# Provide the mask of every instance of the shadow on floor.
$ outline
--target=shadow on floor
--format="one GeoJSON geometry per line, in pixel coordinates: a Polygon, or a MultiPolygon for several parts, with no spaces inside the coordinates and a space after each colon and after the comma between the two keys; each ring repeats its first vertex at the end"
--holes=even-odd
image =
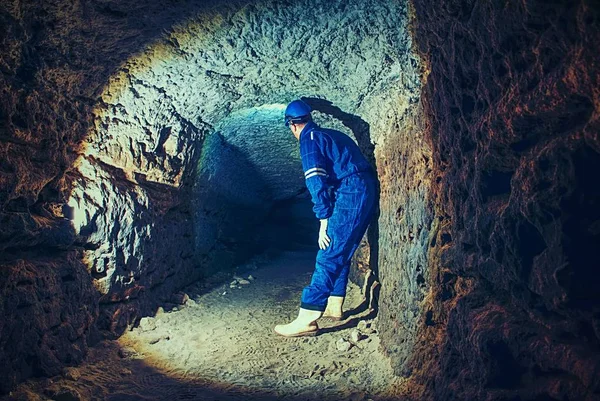
{"type": "Polygon", "coordinates": [[[357,327],[360,321],[374,319],[377,315],[377,309],[379,294],[381,287],[379,283],[375,279],[375,274],[371,271],[367,273],[363,287],[362,292],[365,296],[362,302],[358,305],[350,310],[344,312],[343,320],[328,327],[324,327],[319,330],[320,334],[330,333],[340,331],[351,328],[357,327]]]}

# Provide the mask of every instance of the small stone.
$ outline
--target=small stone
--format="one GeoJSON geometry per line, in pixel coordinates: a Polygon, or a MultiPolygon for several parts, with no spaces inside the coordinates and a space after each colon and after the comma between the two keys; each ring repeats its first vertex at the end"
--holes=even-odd
{"type": "Polygon", "coordinates": [[[78,381],[81,376],[81,374],[76,368],[68,367],[70,368],[65,368],[63,372],[63,376],[67,379],[73,381],[78,381]]]}
{"type": "Polygon", "coordinates": [[[351,342],[356,343],[367,337],[361,333],[359,330],[356,329],[351,332],[350,337],[351,342]]]}
{"type": "Polygon", "coordinates": [[[121,358],[131,358],[137,355],[137,351],[134,348],[130,347],[123,347],[121,348],[120,348],[118,353],[121,358]]]}
{"type": "Polygon", "coordinates": [[[125,368],[121,370],[120,374],[123,376],[127,376],[132,374],[132,371],[128,369],[125,368]]]}
{"type": "Polygon", "coordinates": [[[150,339],[148,342],[148,343],[152,345],[164,340],[168,341],[169,339],[170,341],[170,336],[166,335],[162,335],[150,339]]]}
{"type": "Polygon", "coordinates": [[[140,320],[139,327],[142,332],[144,332],[151,331],[156,329],[156,324],[154,319],[147,317],[145,317],[140,320]]]}
{"type": "Polygon", "coordinates": [[[229,288],[231,289],[238,288],[237,285],[230,285],[229,288]]]}
{"type": "Polygon", "coordinates": [[[165,312],[164,308],[162,307],[158,307],[157,311],[156,312],[155,316],[163,315],[165,312]]]}
{"type": "Polygon", "coordinates": [[[250,283],[250,281],[243,279],[238,281],[240,285],[249,285],[250,283]]]}
{"type": "Polygon", "coordinates": [[[342,352],[346,352],[349,351],[352,346],[352,344],[343,338],[340,338],[336,343],[336,347],[338,351],[342,352]]]}
{"type": "Polygon", "coordinates": [[[365,331],[368,327],[368,323],[366,321],[362,320],[358,322],[357,329],[361,331],[365,331]]]}
{"type": "Polygon", "coordinates": [[[238,280],[235,280],[230,283],[230,287],[234,287],[238,284],[238,280]]]}
{"type": "Polygon", "coordinates": [[[225,296],[227,293],[227,291],[226,291],[221,294],[223,296],[225,296]]]}
{"type": "Polygon", "coordinates": [[[60,401],[81,401],[81,395],[74,389],[66,387],[54,387],[44,390],[44,391],[48,396],[55,400],[60,401]]]}
{"type": "Polygon", "coordinates": [[[180,293],[173,294],[171,298],[171,302],[172,302],[179,305],[185,305],[189,298],[188,294],[182,292],[178,292],[180,293]]]}
{"type": "Polygon", "coordinates": [[[251,275],[249,275],[247,279],[250,281],[254,281],[256,279],[251,275]]]}

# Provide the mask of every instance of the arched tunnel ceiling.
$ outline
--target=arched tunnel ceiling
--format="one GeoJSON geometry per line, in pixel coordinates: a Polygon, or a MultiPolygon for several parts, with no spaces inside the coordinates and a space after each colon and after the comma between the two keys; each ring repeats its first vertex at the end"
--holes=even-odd
{"type": "MultiPolygon", "coordinates": [[[[178,188],[185,174],[192,174],[189,167],[207,134],[241,110],[286,102],[302,95],[329,100],[345,112],[358,115],[371,126],[369,141],[382,144],[395,116],[402,116],[418,98],[419,79],[417,58],[411,51],[411,40],[408,34],[406,4],[383,0],[372,5],[358,2],[308,0],[303,2],[245,5],[241,8],[220,6],[191,17],[173,27],[168,35],[129,60],[111,79],[94,111],[95,125],[88,135],[84,161],[100,168],[116,168],[129,180],[135,183],[141,179],[178,188]]],[[[85,208],[80,202],[72,201],[76,211],[85,208]]]]}
{"type": "Polygon", "coordinates": [[[157,111],[159,104],[168,103],[184,118],[196,126],[215,126],[233,111],[267,104],[284,103],[301,95],[325,98],[347,112],[362,115],[369,109],[373,120],[383,116],[390,102],[388,90],[418,89],[420,83],[415,72],[417,60],[410,50],[412,44],[406,26],[406,5],[392,1],[382,1],[371,4],[338,1],[324,3],[318,0],[290,3],[282,2],[248,5],[240,9],[227,9],[199,15],[181,23],[164,39],[152,45],[141,54],[130,59],[112,79],[103,96],[103,103],[96,111],[97,116],[122,117],[114,106],[121,105],[127,110],[135,110],[140,121],[152,122],[152,116],[143,115],[157,111]],[[398,89],[398,79],[405,86],[398,89]]]}
{"type": "Polygon", "coordinates": [[[94,125],[88,134],[70,204],[74,209],[74,227],[92,243],[86,257],[104,301],[116,302],[137,295],[141,289],[156,286],[165,279],[160,271],[147,277],[145,272],[159,259],[162,265],[178,265],[175,258],[183,255],[196,265],[213,253],[223,266],[231,262],[230,245],[240,246],[242,233],[265,216],[273,201],[296,195],[304,187],[295,140],[281,122],[285,103],[302,95],[314,99],[320,122],[353,135],[351,121],[361,121],[362,145],[383,144],[386,135],[418,99],[420,83],[417,58],[411,50],[406,3],[385,0],[374,3],[308,0],[290,3],[284,2],[221,6],[193,15],[167,31],[164,37],[132,57],[110,78],[94,111],[94,125]],[[195,237],[194,249],[180,241],[173,243],[172,255],[156,254],[156,236],[163,231],[169,236],[195,237]],[[184,222],[170,229],[180,217],[184,222]],[[218,134],[223,140],[210,139],[218,134]]]}
{"type": "Polygon", "coordinates": [[[247,178],[258,180],[263,183],[266,197],[273,201],[293,197],[304,188],[303,177],[299,163],[299,156],[298,147],[295,139],[282,123],[283,105],[266,105],[260,107],[233,112],[216,126],[216,131],[224,137],[225,142],[236,150],[240,156],[246,158],[251,171],[239,172],[240,176],[224,177],[218,178],[233,181],[243,181],[241,174],[247,174],[247,178]]]}
{"type": "MultiPolygon", "coordinates": [[[[306,190],[304,182],[298,143],[288,128],[284,126],[282,117],[286,106],[282,104],[265,105],[233,112],[221,121],[215,128],[216,133],[223,136],[224,143],[233,148],[240,158],[244,158],[248,164],[248,171],[238,171],[232,176],[220,176],[218,180],[226,180],[237,184],[247,180],[256,180],[260,181],[265,201],[270,202],[291,198],[306,190]]],[[[317,124],[338,129],[353,137],[353,132],[339,121],[328,115],[315,111],[313,117],[317,124]]]]}

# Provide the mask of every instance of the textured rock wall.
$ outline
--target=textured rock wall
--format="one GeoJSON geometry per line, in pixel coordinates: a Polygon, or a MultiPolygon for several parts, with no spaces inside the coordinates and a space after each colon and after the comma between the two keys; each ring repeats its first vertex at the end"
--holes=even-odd
{"type": "Polygon", "coordinates": [[[98,315],[98,297],[93,289],[86,267],[81,261],[81,255],[76,252],[59,253],[51,253],[12,262],[0,262],[0,292],[2,296],[0,303],[0,324],[1,374],[0,393],[7,392],[16,383],[30,376],[59,374],[64,366],[79,362],[86,354],[89,343],[93,343],[98,334],[91,329],[98,315]]]}
{"type": "Polygon", "coordinates": [[[264,106],[280,108],[297,96],[306,96],[326,123],[352,134],[374,163],[373,143],[381,146],[398,131],[388,121],[407,107],[406,95],[414,96],[419,85],[406,24],[407,4],[391,1],[364,2],[319,0],[260,2],[241,1],[177,2],[156,0],[142,4],[110,0],[98,2],[4,2],[0,5],[1,39],[0,223],[3,297],[27,306],[34,319],[26,321],[30,335],[21,343],[10,334],[17,317],[7,301],[0,305],[2,315],[0,360],[15,360],[15,365],[0,364],[2,391],[31,374],[53,374],[60,365],[79,362],[98,315],[99,327],[118,334],[161,299],[187,282],[229,264],[238,256],[235,246],[247,247],[238,238],[267,214],[270,201],[295,196],[302,177],[295,150],[277,178],[268,166],[266,134],[277,137],[277,163],[286,158],[285,148],[295,143],[282,124],[275,130],[255,132],[247,144],[240,133],[258,127],[241,120],[242,114],[263,117],[264,106]],[[245,167],[237,181],[209,181],[213,171],[236,179],[234,166],[245,167]],[[49,279],[11,282],[25,266],[30,275],[49,279]],[[214,162],[233,160],[232,155],[252,156],[235,159],[239,164],[217,166],[214,162]],[[261,180],[248,180],[250,170],[257,169],[261,180]],[[231,205],[247,211],[244,221],[231,205]],[[31,356],[22,359],[19,350],[29,348],[31,356]],[[70,304],[72,300],[89,306],[81,310],[70,304]],[[55,337],[66,326],[72,334],[55,337]],[[52,366],[46,363],[49,351],[54,357],[52,366]],[[51,345],[54,337],[62,339],[60,346],[51,345]],[[225,194],[226,203],[215,204],[225,194]],[[56,266],[51,276],[47,266],[56,266]]]}
{"type": "Polygon", "coordinates": [[[379,274],[382,286],[379,296],[379,313],[381,338],[384,351],[391,359],[397,375],[407,376],[411,374],[412,366],[407,362],[413,354],[418,329],[423,322],[427,311],[424,300],[431,288],[431,281],[428,257],[430,233],[433,225],[429,190],[432,178],[432,157],[429,145],[425,140],[421,108],[417,105],[419,92],[415,90],[414,95],[409,102],[399,106],[400,113],[390,121],[391,129],[387,143],[377,151],[379,176],[381,183],[381,193],[379,225],[379,274]]]}
{"type": "MultiPolygon", "coordinates": [[[[196,11],[199,6],[182,3],[165,6],[160,2],[141,4],[133,2],[35,2],[5,1],[0,4],[0,92],[0,241],[1,279],[0,326],[0,393],[29,375],[56,374],[62,365],[77,363],[85,354],[88,336],[93,338],[94,324],[98,316],[98,291],[92,284],[91,269],[81,262],[86,251],[103,251],[92,241],[78,237],[73,224],[81,227],[67,203],[74,185],[85,184],[73,200],[83,197],[92,200],[98,196],[96,183],[90,182],[81,171],[95,174],[89,158],[76,163],[76,159],[85,154],[84,140],[94,126],[94,109],[103,107],[102,92],[110,78],[132,54],[136,54],[176,22],[196,11]]],[[[136,208],[143,198],[132,197],[125,179],[103,189],[111,195],[99,204],[111,208],[117,205],[124,207],[125,211],[111,210],[97,223],[108,232],[106,221],[136,208]]],[[[152,192],[164,200],[171,196],[156,188],[152,192]]],[[[127,256],[127,266],[138,256],[131,252],[127,256]]],[[[125,255],[108,255],[124,263],[125,255]]],[[[125,241],[115,229],[115,238],[125,241]]],[[[108,328],[113,322],[109,315],[106,324],[108,328]]],[[[142,234],[138,241],[145,241],[142,234]]]]}
{"type": "Polygon", "coordinates": [[[109,105],[109,99],[104,95],[102,105],[96,107],[94,126],[87,137],[81,154],[69,174],[74,177],[68,202],[76,235],[85,248],[84,256],[95,286],[101,297],[100,327],[116,334],[120,333],[140,315],[153,312],[157,301],[166,301],[175,289],[180,288],[195,277],[194,269],[201,265],[193,259],[193,245],[194,227],[189,199],[201,142],[207,130],[202,126],[198,127],[180,116],[161,98],[156,99],[138,89],[138,91],[127,91],[116,106],[109,105]]]}
{"type": "Polygon", "coordinates": [[[431,239],[428,306],[419,331],[417,349],[408,366],[414,369],[420,399],[539,400],[596,400],[600,398],[600,302],[596,248],[600,242],[600,198],[598,174],[600,165],[598,44],[600,39],[597,1],[546,2],[542,1],[488,2],[463,1],[433,2],[416,0],[416,39],[429,65],[423,96],[427,124],[425,132],[433,150],[432,197],[435,204],[434,234],[431,239]]]}

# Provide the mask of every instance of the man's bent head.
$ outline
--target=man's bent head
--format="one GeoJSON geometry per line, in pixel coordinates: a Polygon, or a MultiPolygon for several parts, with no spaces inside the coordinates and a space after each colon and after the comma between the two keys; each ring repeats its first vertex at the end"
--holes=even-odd
{"type": "Polygon", "coordinates": [[[308,104],[303,101],[298,99],[293,101],[289,103],[285,111],[285,125],[289,127],[291,123],[292,124],[304,124],[312,120],[311,113],[312,110],[308,104]]]}

